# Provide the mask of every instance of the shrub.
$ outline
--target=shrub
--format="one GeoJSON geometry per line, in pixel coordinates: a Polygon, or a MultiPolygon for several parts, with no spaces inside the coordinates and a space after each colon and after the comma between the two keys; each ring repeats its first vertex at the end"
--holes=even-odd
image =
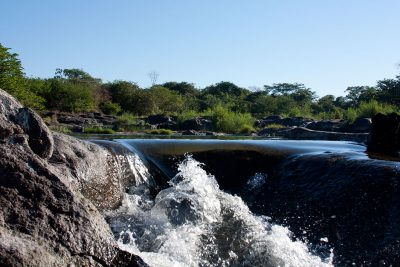
{"type": "Polygon", "coordinates": [[[221,106],[216,106],[212,112],[213,121],[215,126],[215,130],[217,131],[229,133],[240,133],[244,129],[250,127],[254,124],[255,119],[248,113],[240,113],[231,111],[228,109],[221,106]]]}
{"type": "Polygon", "coordinates": [[[360,106],[357,109],[357,113],[358,117],[371,117],[379,113],[387,114],[389,113],[398,111],[396,107],[392,105],[388,104],[380,103],[375,100],[371,100],[373,101],[365,102],[361,102],[360,106]]]}
{"type": "Polygon", "coordinates": [[[152,130],[148,133],[152,134],[159,135],[171,135],[175,132],[174,131],[167,129],[154,129],[156,130],[152,130]]]}
{"type": "Polygon", "coordinates": [[[253,127],[250,125],[245,125],[241,128],[240,133],[243,134],[250,134],[256,132],[254,128],[255,127],[253,127]]]}
{"type": "Polygon", "coordinates": [[[131,113],[126,112],[117,117],[117,123],[120,124],[137,124],[137,120],[136,116],[131,113]]]}
{"type": "Polygon", "coordinates": [[[270,124],[266,126],[266,128],[271,129],[282,129],[287,127],[285,126],[280,124],[274,123],[272,124],[270,124]]]}
{"type": "Polygon", "coordinates": [[[111,102],[112,101],[105,101],[107,102],[103,102],[100,106],[101,111],[106,114],[109,115],[115,115],[121,112],[121,108],[119,104],[111,102]]]}
{"type": "Polygon", "coordinates": [[[86,127],[88,128],[84,128],[83,132],[86,133],[105,134],[115,134],[115,131],[109,128],[95,127],[86,127]]]}

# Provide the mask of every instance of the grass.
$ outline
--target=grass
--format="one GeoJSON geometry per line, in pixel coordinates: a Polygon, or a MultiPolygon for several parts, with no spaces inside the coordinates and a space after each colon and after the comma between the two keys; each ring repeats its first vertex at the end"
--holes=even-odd
{"type": "Polygon", "coordinates": [[[270,124],[265,127],[265,128],[278,130],[279,129],[288,128],[285,126],[280,124],[274,123],[272,124],[270,124]]]}
{"type": "Polygon", "coordinates": [[[52,125],[48,127],[53,131],[61,133],[67,133],[65,134],[72,133],[72,130],[69,128],[64,126],[58,125],[52,125]]]}
{"type": "Polygon", "coordinates": [[[171,135],[175,132],[174,131],[167,129],[156,129],[148,131],[148,133],[158,135],[171,135]]]}
{"type": "Polygon", "coordinates": [[[113,134],[117,133],[113,130],[109,128],[95,127],[86,127],[88,128],[84,128],[83,131],[85,133],[104,134],[113,134]]]}
{"type": "Polygon", "coordinates": [[[214,124],[215,130],[219,132],[231,133],[235,134],[240,133],[244,133],[249,132],[253,130],[252,128],[254,124],[255,119],[248,113],[240,113],[231,111],[228,109],[221,106],[217,106],[212,112],[212,116],[214,124]]]}

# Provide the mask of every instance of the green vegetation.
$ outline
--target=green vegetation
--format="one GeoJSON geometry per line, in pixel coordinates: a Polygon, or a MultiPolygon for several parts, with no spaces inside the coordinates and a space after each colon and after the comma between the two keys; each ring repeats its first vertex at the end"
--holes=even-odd
{"type": "Polygon", "coordinates": [[[114,134],[117,133],[113,130],[109,128],[95,127],[87,127],[82,131],[85,133],[102,134],[114,134]]]}
{"type": "Polygon", "coordinates": [[[266,128],[273,129],[282,129],[287,127],[285,126],[280,124],[272,123],[274,124],[270,124],[266,126],[266,128]]]}
{"type": "MultiPolygon", "coordinates": [[[[202,88],[196,88],[193,84],[185,82],[169,82],[162,84],[154,84],[149,88],[142,88],[133,82],[119,80],[112,82],[104,83],[99,79],[80,69],[57,69],[52,78],[29,78],[25,76],[22,66],[17,54],[0,44],[0,87],[14,96],[24,104],[38,111],[55,111],[78,112],[99,112],[117,116],[117,129],[123,131],[145,130],[148,126],[138,117],[159,114],[176,116],[179,123],[195,117],[204,116],[212,119],[215,131],[220,131],[230,133],[250,133],[254,131],[253,127],[255,119],[276,114],[287,116],[299,116],[320,119],[345,119],[350,122],[361,116],[368,117],[379,112],[383,113],[400,112],[400,75],[392,79],[384,79],[376,82],[376,86],[353,86],[346,89],[347,95],[338,97],[328,95],[318,98],[315,92],[301,83],[278,83],[264,86],[256,90],[251,90],[240,87],[230,82],[224,81],[202,88]]],[[[102,132],[110,132],[112,129],[92,128],[85,131],[102,132]]],[[[50,122],[52,118],[46,118],[50,122]]]]}
{"type": "Polygon", "coordinates": [[[175,132],[174,131],[167,129],[156,129],[148,131],[148,133],[158,135],[171,135],[175,132]]]}
{"type": "Polygon", "coordinates": [[[49,126],[50,129],[57,132],[64,133],[70,133],[73,131],[69,128],[64,126],[58,125],[53,125],[49,126]]]}

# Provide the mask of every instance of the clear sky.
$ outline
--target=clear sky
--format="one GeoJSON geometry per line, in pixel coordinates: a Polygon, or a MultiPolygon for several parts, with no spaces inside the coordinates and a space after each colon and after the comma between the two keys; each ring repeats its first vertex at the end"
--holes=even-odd
{"type": "Polygon", "coordinates": [[[194,83],[199,88],[221,81],[230,81],[244,87],[259,86],[280,82],[300,82],[316,91],[320,97],[326,94],[343,95],[348,85],[374,85],[377,80],[385,78],[394,78],[400,71],[400,0],[189,0],[40,0],[2,0],[0,6],[0,42],[19,54],[27,75],[37,77],[52,77],[56,68],[80,68],[105,81],[120,79],[133,81],[145,87],[150,85],[149,72],[155,70],[160,74],[158,82],[173,81],[186,81],[194,83]]]}

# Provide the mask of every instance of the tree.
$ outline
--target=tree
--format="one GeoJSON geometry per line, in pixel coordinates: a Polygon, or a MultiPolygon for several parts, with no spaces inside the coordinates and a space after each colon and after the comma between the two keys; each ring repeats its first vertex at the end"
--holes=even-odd
{"type": "Polygon", "coordinates": [[[157,111],[164,114],[177,113],[182,111],[184,106],[184,102],[182,96],[177,93],[166,88],[161,86],[152,86],[154,87],[150,88],[148,92],[151,94],[155,102],[157,107],[157,111]]]}
{"type": "Polygon", "coordinates": [[[385,79],[377,82],[377,86],[379,90],[378,95],[378,99],[383,102],[399,105],[400,105],[400,76],[396,76],[397,79],[385,79]]]}
{"type": "Polygon", "coordinates": [[[267,93],[272,95],[275,96],[280,96],[278,95],[286,96],[300,92],[310,92],[312,91],[308,88],[304,86],[306,85],[299,83],[275,83],[271,86],[268,85],[264,85],[264,89],[267,93]]]}
{"type": "Polygon", "coordinates": [[[0,42],[0,88],[6,91],[14,96],[26,106],[31,107],[35,109],[43,109],[45,100],[41,97],[28,90],[25,83],[25,79],[23,69],[20,61],[18,58],[18,54],[9,52],[10,48],[5,48],[0,42]]]}
{"type": "Polygon", "coordinates": [[[345,92],[347,92],[346,99],[353,105],[357,105],[357,106],[362,102],[368,102],[372,100],[377,98],[379,93],[376,87],[368,86],[351,86],[346,89],[345,92]]]}

